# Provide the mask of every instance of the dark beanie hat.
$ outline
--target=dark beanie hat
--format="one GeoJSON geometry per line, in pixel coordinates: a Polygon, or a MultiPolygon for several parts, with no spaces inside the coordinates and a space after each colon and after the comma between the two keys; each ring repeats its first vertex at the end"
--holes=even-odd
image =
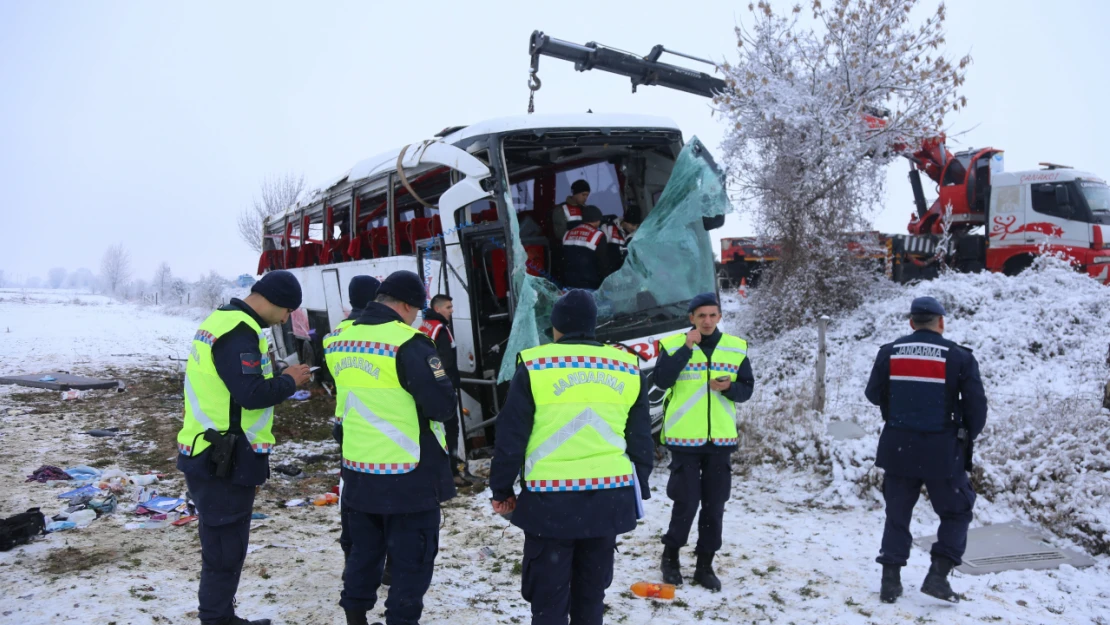
{"type": "Polygon", "coordinates": [[[688,312],[692,313],[698,308],[703,306],[712,305],[720,307],[719,303],[715,294],[710,292],[706,292],[698,295],[691,299],[688,306],[688,312]]]}
{"type": "Polygon", "coordinates": [[[390,274],[380,286],[378,290],[378,295],[387,295],[415,307],[422,309],[426,308],[426,294],[424,284],[416,273],[404,269],[390,274]]]}
{"type": "Polygon", "coordinates": [[[603,214],[599,208],[593,205],[588,205],[582,208],[582,221],[586,223],[600,222],[603,218],[603,214]]]}
{"type": "Polygon", "coordinates": [[[259,294],[273,305],[294,310],[300,308],[302,300],[302,291],[298,281],[294,275],[288,271],[282,270],[276,270],[268,273],[252,286],[251,292],[259,294]]]}
{"type": "Polygon", "coordinates": [[[368,304],[374,300],[381,284],[376,278],[368,275],[357,275],[350,281],[348,290],[349,300],[352,309],[362,309],[366,308],[368,304]]]}
{"type": "Polygon", "coordinates": [[[580,179],[571,184],[571,190],[572,194],[576,194],[584,192],[590,192],[591,190],[590,186],[587,181],[583,179],[580,179]]]}
{"type": "Polygon", "coordinates": [[[593,336],[595,330],[597,315],[597,309],[593,297],[589,292],[579,289],[572,289],[560,298],[555,304],[552,310],[551,317],[552,326],[563,334],[582,333],[593,336]]]}

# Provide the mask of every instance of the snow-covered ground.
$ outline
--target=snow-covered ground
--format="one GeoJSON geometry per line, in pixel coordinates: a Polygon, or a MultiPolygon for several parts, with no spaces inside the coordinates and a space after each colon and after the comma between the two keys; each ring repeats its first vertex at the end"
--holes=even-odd
{"type": "MultiPolygon", "coordinates": [[[[803,408],[812,387],[814,332],[804,329],[752,348],[760,389],[743,414],[746,452],[738,459],[733,496],[726,513],[725,543],[716,565],[725,587],[718,595],[687,585],[672,603],[635,599],[627,590],[637,580],[658,580],[658,559],[671,505],[665,495],[666,469],[656,469],[646,517],[635,532],[622,536],[605,622],[670,624],[701,622],[788,623],[1110,623],[1110,556],[1098,555],[1092,568],[973,576],[954,574],[953,585],[966,599],[958,605],[942,604],[915,591],[928,567],[928,553],[915,549],[902,576],[908,592],[895,606],[879,604],[876,556],[884,518],[872,486],[874,445],[880,423],[877,411],[861,398],[874,350],[902,332],[904,311],[915,294],[936,294],[949,309],[949,336],[977,351],[992,404],[991,423],[980,450],[984,479],[993,492],[976,503],[976,524],[1042,517],[1036,498],[1060,503],[1058,544],[1073,545],[1089,533],[1068,534],[1066,521],[1088,523],[1095,532],[1107,518],[1106,435],[1070,435],[1079,427],[1106,427],[1107,413],[1098,409],[1096,396],[1107,371],[1098,362],[1110,340],[1106,290],[1065,271],[1049,268],[1022,281],[995,276],[957,276],[906,289],[898,287],[829,328],[829,417],[818,417],[803,408]],[[869,434],[862,440],[833,442],[822,433],[827,418],[857,420],[869,434]],[[1065,434],[1063,442],[1035,431],[1045,425],[1065,434]]],[[[200,548],[195,526],[125,530],[126,514],[116,513],[83,528],[59,533],[0,555],[0,623],[151,623],[194,624],[200,548]]],[[[83,339],[91,354],[72,367],[144,367],[185,349],[196,321],[82,296],[86,306],[0,290],[0,372],[69,367],[73,342],[83,339]]],[[[240,613],[285,624],[338,624],[344,622],[337,604],[342,566],[336,508],[285,508],[286,492],[299,481],[276,475],[259,493],[255,509],[270,517],[256,522],[238,597],[240,613]]],[[[114,423],[134,394],[100,393],[92,411],[70,411],[53,393],[0,386],[0,516],[38,505],[53,515],[64,485],[25,483],[22,478],[42,464],[71,466],[105,458],[131,472],[142,441],[88,438],[79,431],[114,423]],[[33,414],[13,414],[30,404],[33,414]]],[[[422,621],[427,624],[528,623],[528,605],[519,597],[519,568],[523,536],[489,510],[489,491],[461,496],[446,504],[437,569],[422,621]]],[[[311,454],[335,454],[334,443],[278,441],[274,464],[311,454]]],[[[167,400],[163,409],[142,412],[121,425],[141,431],[141,419],[178,420],[180,404],[167,400]]],[[[914,535],[933,533],[938,521],[924,500],[915,511],[914,535]]],[[[726,311],[735,330],[742,333],[746,306],[732,300],[726,311]]],[[[159,494],[180,495],[184,483],[171,473],[159,494]]],[[[693,554],[683,550],[684,572],[692,575],[693,554]]]]}

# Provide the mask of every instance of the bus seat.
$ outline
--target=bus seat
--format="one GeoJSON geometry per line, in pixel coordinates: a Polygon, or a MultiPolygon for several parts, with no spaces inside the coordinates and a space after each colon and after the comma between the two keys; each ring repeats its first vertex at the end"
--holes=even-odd
{"type": "Polygon", "coordinates": [[[298,267],[306,267],[320,264],[323,248],[322,243],[314,240],[309,240],[302,244],[299,249],[298,258],[298,267]]]}
{"type": "Polygon", "coordinates": [[[350,241],[349,236],[343,236],[331,241],[326,242],[323,254],[323,264],[332,264],[352,260],[348,248],[350,241]]]}
{"type": "Polygon", "coordinates": [[[539,277],[546,277],[547,267],[547,248],[546,244],[530,244],[524,246],[527,257],[526,270],[528,274],[539,277]]]}
{"type": "Polygon", "coordinates": [[[417,218],[412,221],[412,238],[414,242],[419,240],[432,238],[435,234],[434,229],[436,218],[417,218]]]}
{"type": "Polygon", "coordinates": [[[396,254],[408,254],[413,253],[414,248],[412,236],[413,228],[413,221],[398,222],[394,232],[396,254]]]}
{"type": "Polygon", "coordinates": [[[508,292],[508,284],[509,274],[506,254],[504,249],[497,248],[490,251],[490,269],[493,289],[497,298],[502,299],[506,297],[508,292]]]}
{"type": "Polygon", "coordinates": [[[260,256],[257,274],[261,275],[267,271],[277,270],[285,268],[283,250],[264,250],[260,256]]]}
{"type": "Polygon", "coordinates": [[[436,215],[430,219],[432,219],[432,236],[441,235],[443,234],[442,223],[439,215],[436,215]]]}
{"type": "Polygon", "coordinates": [[[379,258],[389,256],[389,240],[388,227],[383,226],[370,229],[370,245],[371,253],[368,257],[364,255],[364,258],[379,258]]]}

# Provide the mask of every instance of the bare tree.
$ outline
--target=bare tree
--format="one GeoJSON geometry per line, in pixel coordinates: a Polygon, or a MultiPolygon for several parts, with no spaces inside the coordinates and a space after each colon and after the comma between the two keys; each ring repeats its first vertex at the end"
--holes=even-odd
{"type": "Polygon", "coordinates": [[[157,268],[152,281],[152,288],[158,292],[162,301],[165,301],[166,292],[171,286],[173,278],[170,267],[167,262],[163,261],[157,268]]]}
{"type": "Polygon", "coordinates": [[[752,211],[760,236],[782,245],[782,255],[753,299],[767,332],[774,332],[859,303],[869,283],[852,256],[859,239],[845,233],[870,229],[870,217],[882,201],[885,167],[921,140],[935,136],[943,130],[944,115],[967,104],[959,93],[970,57],[952,61],[943,55],[945,10],[943,4],[921,26],[910,25],[910,11],[919,0],[832,0],[828,9],[818,0],[811,4],[816,29],[799,26],[800,5],[787,14],[777,15],[765,0],[749,6],[755,19],[752,29],[738,28],[739,62],[722,66],[729,89],[715,99],[716,112],[726,121],[725,160],[743,210],[752,211]]]}
{"type": "Polygon", "coordinates": [[[252,206],[243,210],[238,217],[238,226],[240,235],[244,242],[257,252],[262,253],[262,231],[263,223],[266,218],[283,212],[298,201],[305,189],[304,176],[287,173],[265,178],[260,185],[260,197],[253,200],[252,206]]]}
{"type": "Polygon", "coordinates": [[[49,270],[48,275],[48,282],[51,288],[56,289],[60,288],[66,280],[67,272],[64,268],[56,267],[49,270]]]}
{"type": "Polygon", "coordinates": [[[125,249],[122,243],[109,247],[102,258],[101,271],[104,284],[114,295],[131,277],[130,253],[125,249]]]}

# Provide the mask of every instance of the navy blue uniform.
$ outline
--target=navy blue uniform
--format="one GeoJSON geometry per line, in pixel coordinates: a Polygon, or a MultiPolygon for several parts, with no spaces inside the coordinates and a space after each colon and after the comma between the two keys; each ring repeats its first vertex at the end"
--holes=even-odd
{"type": "MultiPolygon", "coordinates": [[[[257,333],[245,322],[218,339],[211,349],[218,376],[230,392],[230,432],[238,434],[232,475],[225,478],[214,477],[208,462],[208,449],[195,456],[178,455],[177,466],[185,475],[188,490],[197,508],[202,552],[202,568],[199,589],[199,617],[202,623],[216,623],[233,616],[233,602],[247,548],[255,487],[264,483],[269,476],[269,455],[256,453],[250,448],[241,426],[241,409],[255,410],[277,405],[295,393],[296,384],[290,376],[282,375],[266,380],[258,368],[245,366],[243,362],[261,362],[257,333]]],[[[249,314],[263,329],[268,325],[242,300],[232,299],[229,305],[219,310],[236,310],[249,314]]]]}
{"type": "MultiPolygon", "coordinates": [[[[400,385],[415,399],[420,425],[420,463],[410,473],[391,475],[366,474],[342,468],[344,487],[342,495],[350,543],[340,604],[345,610],[368,611],[375,606],[387,550],[391,563],[393,578],[386,604],[386,617],[390,625],[417,624],[422,611],[424,595],[431,582],[439,537],[440,503],[456,496],[447,456],[430,429],[429,421],[445,422],[456,416],[456,396],[450,380],[446,376],[436,377],[428,361],[438,355],[434,347],[426,338],[414,337],[398,347],[396,360],[400,385]]],[[[370,303],[354,325],[375,325],[392,321],[404,322],[397,313],[381,303],[370,303]]]]}
{"type": "MultiPolygon", "coordinates": [[[[446,318],[432,309],[428,309],[424,314],[425,322],[421,330],[430,336],[434,342],[446,373],[457,391],[461,386],[461,378],[457,363],[457,351],[452,332],[446,318]],[[430,333],[424,329],[429,328],[430,333]]],[[[459,474],[457,456],[461,425],[457,413],[456,417],[449,420],[445,423],[445,433],[451,460],[450,465],[454,475],[459,474]]]]}
{"type": "MultiPolygon", "coordinates": [[[[567,613],[575,624],[601,624],[604,591],[611,584],[616,536],[636,528],[637,497],[650,499],[649,480],[654,459],[646,381],[641,380],[641,393],[630,411],[625,432],[626,452],[634,465],[641,492],[628,488],[574,492],[535,492],[522,489],[511,522],[525,532],[521,595],[532,604],[533,624],[567,623],[567,613]]],[[[503,409],[498,417],[495,451],[491,466],[490,485],[494,500],[503,501],[514,495],[514,482],[522,470],[527,446],[534,425],[535,405],[526,368],[518,363],[503,409]]],[[[560,340],[559,344],[601,345],[590,337],[569,333],[560,340]]]]}
{"type": "Polygon", "coordinates": [[[599,229],[587,224],[582,224],[567,231],[562,240],[562,248],[564,269],[563,278],[563,286],[568,289],[576,288],[594,290],[598,289],[604,278],[609,275],[608,246],[606,237],[599,229]]]}
{"type": "MultiPolygon", "coordinates": [[[[669,528],[662,541],[665,546],[679,548],[686,546],[694,519],[698,517],[698,540],[695,552],[711,554],[719,550],[723,539],[723,517],[725,506],[731,493],[731,455],[736,449],[737,445],[719,446],[709,443],[698,447],[667,446],[671,453],[670,474],[666,492],[674,503],[669,528]]],[[[661,348],[654,371],[654,384],[661,389],[672,388],[692,355],[692,350],[683,345],[672,354],[661,348]]],[[[754,377],[750,356],[742,362],[736,379],[722,395],[734,402],[740,403],[749,400],[754,390],[754,377]]],[[[712,335],[703,335],[698,345],[708,360],[712,361],[712,354],[721,337],[721,330],[715,329],[712,335]]]]}
{"type": "Polygon", "coordinates": [[[886,503],[886,521],[879,563],[902,566],[906,564],[912,543],[909,527],[913,509],[923,484],[927,489],[934,509],[941,520],[937,541],[931,551],[960,565],[966,546],[966,537],[976,496],[965,472],[971,467],[971,444],[986,425],[987,405],[977,362],[971,352],[931,330],[919,330],[881,347],[875,361],[865,393],[870,402],[879,406],[886,424],[881,435],[875,464],[885,470],[883,492],[886,503]],[[959,440],[963,430],[965,440],[959,440]]]}

